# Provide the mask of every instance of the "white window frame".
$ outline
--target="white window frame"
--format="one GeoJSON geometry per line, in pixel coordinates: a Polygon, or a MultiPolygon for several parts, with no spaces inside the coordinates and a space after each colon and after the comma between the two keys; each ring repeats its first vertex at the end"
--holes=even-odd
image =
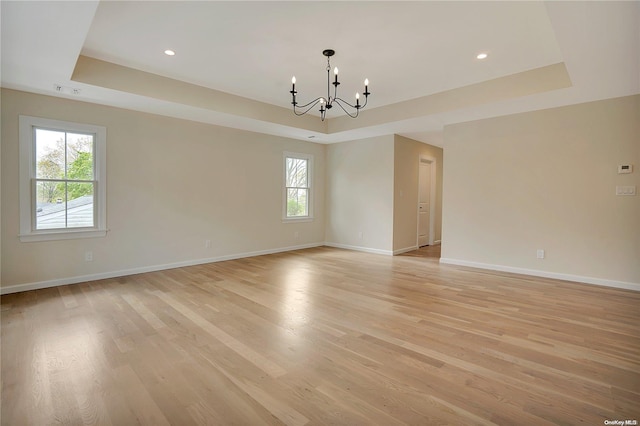
{"type": "Polygon", "coordinates": [[[19,119],[20,181],[20,230],[19,237],[22,242],[46,241],[85,238],[104,237],[107,231],[106,224],[106,128],[101,126],[70,122],[20,115],[19,119]],[[94,135],[94,177],[95,181],[94,198],[95,227],[85,228],[45,229],[39,230],[35,229],[36,200],[34,188],[36,176],[35,128],[68,132],[87,133],[94,135]]]}
{"type": "Polygon", "coordinates": [[[282,169],[283,173],[282,184],[282,194],[283,198],[282,205],[282,220],[284,223],[301,222],[308,222],[313,221],[314,217],[313,208],[314,204],[313,175],[314,166],[313,164],[314,156],[311,154],[291,152],[283,152],[283,164],[282,169]],[[307,160],[308,207],[307,216],[301,216],[291,217],[287,216],[287,197],[286,174],[287,173],[286,162],[287,158],[290,158],[307,160]]]}

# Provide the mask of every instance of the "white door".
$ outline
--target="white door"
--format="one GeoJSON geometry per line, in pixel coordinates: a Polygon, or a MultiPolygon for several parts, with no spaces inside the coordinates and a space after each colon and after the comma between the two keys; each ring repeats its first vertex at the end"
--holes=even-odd
{"type": "Polygon", "coordinates": [[[422,161],[421,160],[419,168],[419,179],[418,232],[418,247],[429,245],[430,212],[430,208],[431,172],[431,163],[422,161]]]}

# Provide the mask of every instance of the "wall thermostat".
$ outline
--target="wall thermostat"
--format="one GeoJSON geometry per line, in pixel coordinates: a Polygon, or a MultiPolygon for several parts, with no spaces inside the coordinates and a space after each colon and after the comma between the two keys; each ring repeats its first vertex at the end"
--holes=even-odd
{"type": "Polygon", "coordinates": [[[633,165],[632,165],[626,164],[628,165],[618,165],[618,174],[621,174],[632,173],[633,169],[633,165]]]}

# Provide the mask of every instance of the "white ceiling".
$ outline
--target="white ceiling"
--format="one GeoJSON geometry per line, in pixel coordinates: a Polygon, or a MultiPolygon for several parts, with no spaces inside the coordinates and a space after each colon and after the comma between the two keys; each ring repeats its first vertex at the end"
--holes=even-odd
{"type": "MultiPolygon", "coordinates": [[[[441,146],[443,125],[456,122],[640,93],[640,2],[361,2],[268,2],[201,2],[141,1],[25,2],[1,1],[1,85],[5,87],[167,115],[306,140],[312,134],[317,142],[334,142],[363,137],[396,133],[441,146]],[[436,94],[564,62],[572,87],[530,94],[488,99],[485,103],[440,110],[424,110],[405,118],[397,113],[391,121],[377,124],[364,120],[342,131],[309,131],[308,127],[247,116],[197,101],[179,101],[144,94],[108,84],[88,83],[71,77],[80,55],[284,108],[290,108],[290,76],[296,75],[299,102],[326,94],[326,59],[321,52],[328,47],[337,51],[331,65],[340,67],[341,96],[348,99],[362,89],[364,77],[370,80],[371,99],[362,116],[377,108],[400,112],[413,104],[406,101],[436,94]],[[54,84],[81,89],[80,95],[54,92],[54,84]],[[483,61],[474,58],[478,52],[489,52],[489,58],[483,61]],[[176,51],[174,58],[162,54],[168,48],[176,51]]],[[[335,119],[339,115],[334,108],[327,117],[335,119]]]]}

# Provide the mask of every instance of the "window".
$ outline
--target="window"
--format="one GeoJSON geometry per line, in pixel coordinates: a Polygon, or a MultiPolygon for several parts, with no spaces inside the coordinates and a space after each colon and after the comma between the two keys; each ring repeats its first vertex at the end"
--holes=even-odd
{"type": "Polygon", "coordinates": [[[106,197],[105,184],[106,128],[98,126],[74,123],[24,116],[20,116],[20,237],[22,242],[104,236],[106,232],[106,197]]]}
{"type": "Polygon", "coordinates": [[[288,220],[309,220],[313,218],[312,207],[311,181],[313,162],[313,156],[308,154],[284,153],[284,198],[283,219],[288,220]]]}

